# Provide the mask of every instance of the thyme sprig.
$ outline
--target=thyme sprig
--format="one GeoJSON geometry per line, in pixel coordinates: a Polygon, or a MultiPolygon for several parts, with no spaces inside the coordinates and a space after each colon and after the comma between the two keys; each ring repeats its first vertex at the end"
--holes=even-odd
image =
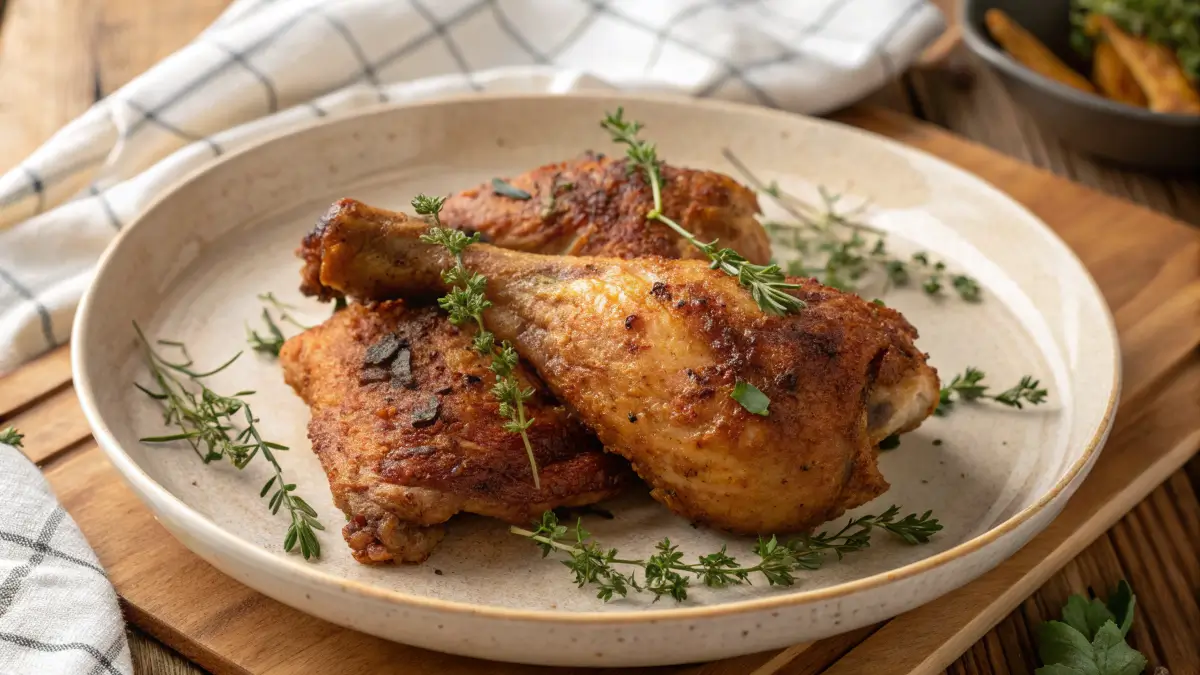
{"type": "Polygon", "coordinates": [[[940,389],[939,402],[934,414],[941,416],[947,415],[958,401],[973,401],[983,399],[989,399],[1001,404],[1023,410],[1024,404],[1038,405],[1046,401],[1048,391],[1040,386],[1040,382],[1031,376],[1023,376],[1018,384],[998,394],[993,395],[988,393],[988,385],[982,383],[986,374],[975,367],[968,367],[963,373],[955,375],[947,386],[940,389]]]}
{"type": "Polygon", "coordinates": [[[447,294],[438,300],[439,306],[448,312],[451,323],[458,325],[473,322],[478,329],[471,343],[476,352],[491,358],[490,368],[497,378],[491,392],[499,403],[499,414],[508,420],[504,425],[504,430],[521,435],[530,465],[535,488],[540,489],[539,471],[527,431],[534,422],[533,418],[526,419],[524,405],[533,395],[533,388],[522,388],[514,373],[519,357],[508,340],[496,345],[494,334],[486,328],[482,314],[492,304],[486,297],[486,277],[470,271],[464,265],[462,253],[468,246],[479,241],[479,233],[467,234],[458,230],[442,227],[439,215],[445,199],[421,194],[411,201],[416,213],[426,218],[430,225],[429,230],[419,238],[424,242],[441,246],[454,256],[455,264],[441,273],[444,283],[451,287],[447,294]]]}
{"type": "Polygon", "coordinates": [[[242,351],[212,370],[198,371],[185,345],[176,341],[159,340],[156,344],[177,349],[182,360],[173,361],[160,354],[147,339],[138,324],[133,323],[156,391],[135,382],[134,386],[161,405],[164,424],[179,428],[179,433],[141,438],[144,443],[164,443],[186,441],[204,464],[227,458],[236,469],[244,469],[256,456],[261,456],[272,466],[273,474],[260,490],[260,497],[265,498],[271,493],[267,506],[274,515],[285,507],[292,521],[284,538],[284,551],[291,552],[299,544],[300,554],[307,560],[320,557],[320,545],[313,530],[324,530],[315,510],[295,492],[296,485],[285,481],[282,469],[274,453],[289,450],[286,446],[263,439],[257,426],[258,421],[245,399],[254,391],[240,391],[230,396],[217,394],[203,383],[203,379],[225,370],[241,356],[242,351]]]}
{"type": "Polygon", "coordinates": [[[865,210],[865,204],[845,211],[841,206],[842,196],[819,186],[820,205],[812,205],[782,190],[776,182],[764,183],[730,150],[724,149],[723,154],[749,184],[759,192],[768,195],[794,222],[769,221],[763,224],[775,238],[783,238],[801,257],[786,264],[789,276],[813,277],[826,285],[847,291],[857,291],[861,281],[873,270],[881,273],[887,286],[905,287],[915,282],[930,296],[940,296],[948,286],[964,301],[977,302],[981,299],[981,289],[977,281],[968,275],[949,272],[945,263],[931,258],[927,252],[916,252],[908,258],[893,256],[887,248],[887,233],[863,222],[858,218],[865,210]]]}
{"type": "Polygon", "coordinates": [[[572,571],[577,586],[594,585],[599,599],[608,601],[617,596],[626,597],[631,591],[652,593],[655,601],[665,596],[684,602],[693,579],[712,589],[751,583],[752,575],[761,574],[769,585],[791,586],[795,583],[795,571],[819,569],[830,553],[840,560],[845,554],[869,548],[871,531],[881,528],[910,544],[925,543],[943,527],[928,511],[921,515],[911,514],[898,520],[899,507],[892,506],[880,515],[867,515],[851,520],[839,531],[803,536],[784,542],[775,537],[759,538],[752,551],[759,558],[756,564],[745,566],[729,555],[725,545],[717,552],[697,557],[696,562],[685,562],[683,553],[666,537],[657,544],[653,555],[645,559],[620,557],[617,549],[605,547],[593,540],[579,518],[573,528],[561,524],[553,511],[546,511],[531,530],[512,526],[509,532],[526,537],[537,544],[545,557],[557,552],[568,556],[562,563],[572,571]]]}
{"type": "Polygon", "coordinates": [[[274,357],[278,357],[286,339],[279,324],[272,317],[269,311],[269,307],[274,309],[279,313],[280,321],[288,323],[301,330],[307,330],[312,327],[302,323],[293,317],[290,312],[297,308],[279,300],[271,291],[257,296],[259,300],[263,302],[262,319],[266,327],[265,333],[260,333],[252,329],[247,324],[247,341],[252,350],[270,355],[274,357]]]}
{"type": "Polygon", "coordinates": [[[22,449],[24,435],[19,432],[15,427],[10,426],[0,432],[0,444],[5,444],[22,449]]]}
{"type": "Polygon", "coordinates": [[[622,108],[618,108],[615,114],[609,113],[600,125],[610,133],[614,142],[626,145],[630,171],[641,169],[652,191],[653,207],[646,215],[647,219],[661,222],[704,253],[709,258],[712,267],[738,279],[740,285],[748,289],[759,307],[766,313],[780,315],[796,312],[804,308],[806,303],[785,291],[800,287],[787,282],[782,269],[777,264],[755,265],[731,248],[717,248],[718,240],[703,244],[691,233],[666,215],[663,211],[661,164],[654,144],[637,138],[643,126],[640,122],[624,120],[622,108]]]}

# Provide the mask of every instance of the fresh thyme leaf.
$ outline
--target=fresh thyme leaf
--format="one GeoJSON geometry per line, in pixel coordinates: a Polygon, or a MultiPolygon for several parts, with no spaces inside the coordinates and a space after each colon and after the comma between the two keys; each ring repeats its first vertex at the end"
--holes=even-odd
{"type": "Polygon", "coordinates": [[[765,417],[769,415],[769,409],[770,399],[760,390],[748,382],[738,379],[730,396],[740,404],[748,412],[765,417]]]}
{"type": "Polygon", "coordinates": [[[516,187],[498,177],[492,179],[491,184],[494,193],[506,197],[519,200],[527,200],[531,199],[531,193],[516,187]]]}
{"type": "Polygon", "coordinates": [[[1046,402],[1047,390],[1040,388],[1040,382],[1030,376],[1024,376],[1017,385],[997,395],[987,394],[988,386],[982,383],[985,377],[985,373],[973,367],[969,367],[961,374],[956,374],[947,386],[943,387],[939,393],[939,403],[934,413],[939,416],[946,416],[958,401],[972,401],[980,399],[989,399],[1007,406],[1022,409],[1026,403],[1036,405],[1046,402]]]}
{"type": "Polygon", "coordinates": [[[892,434],[881,441],[878,446],[881,451],[885,451],[894,449],[900,446],[900,439],[898,434],[892,434]]]}
{"type": "Polygon", "coordinates": [[[274,357],[278,357],[286,339],[278,325],[269,314],[268,310],[264,308],[262,312],[262,318],[267,327],[267,331],[264,335],[247,327],[247,342],[254,351],[267,354],[274,357]]]}
{"type": "MultiPolygon", "coordinates": [[[[886,233],[863,222],[857,217],[865,210],[865,206],[845,210],[840,204],[842,196],[818,186],[821,205],[814,206],[782,190],[776,182],[765,183],[727,148],[722,153],[749,184],[759,192],[768,196],[792,218],[794,222],[768,222],[763,225],[775,240],[794,250],[802,257],[784,262],[790,276],[811,276],[825,285],[849,292],[857,292],[873,269],[891,286],[904,287],[915,281],[931,296],[940,296],[946,285],[944,278],[947,268],[944,262],[933,260],[927,253],[918,252],[908,260],[897,258],[888,251],[886,233]]],[[[969,302],[980,301],[982,293],[978,282],[964,274],[950,275],[950,283],[961,298],[969,302]]]]}
{"type": "Polygon", "coordinates": [[[806,306],[802,300],[786,291],[801,287],[788,282],[781,268],[776,264],[762,265],[753,264],[731,248],[717,248],[717,240],[703,244],[691,233],[663,213],[661,162],[658,158],[654,144],[637,138],[643,124],[623,119],[623,108],[618,108],[615,114],[608,113],[600,126],[608,131],[615,143],[627,145],[628,171],[641,170],[652,191],[653,207],[646,215],[647,220],[656,220],[668,227],[710,258],[712,269],[718,269],[738,279],[740,285],[748,289],[756,302],[765,313],[780,315],[797,312],[806,306]]]}
{"type": "Polygon", "coordinates": [[[15,427],[10,426],[0,432],[0,444],[6,444],[18,448],[23,447],[23,441],[24,435],[19,432],[15,427]]]}
{"type": "Polygon", "coordinates": [[[301,330],[307,330],[312,327],[299,322],[289,313],[296,308],[279,300],[272,293],[268,292],[257,296],[265,305],[262,312],[262,319],[267,328],[265,333],[260,333],[247,327],[247,342],[254,351],[267,354],[277,358],[286,339],[279,325],[272,317],[269,311],[267,305],[273,308],[279,313],[280,321],[289,323],[301,330]]]}
{"type": "Polygon", "coordinates": [[[819,569],[829,553],[837,557],[869,547],[871,530],[882,529],[910,544],[926,543],[942,526],[928,511],[922,515],[911,514],[898,521],[899,507],[893,506],[878,516],[868,515],[849,521],[839,532],[803,536],[785,543],[776,537],[760,538],[752,550],[758,561],[745,567],[729,554],[724,546],[717,552],[699,556],[692,562],[667,539],[660,540],[651,556],[645,559],[620,558],[617,549],[602,547],[583,527],[581,518],[572,528],[562,525],[553,511],[546,511],[530,530],[510,526],[510,532],[529,538],[540,548],[544,558],[556,552],[567,556],[562,562],[572,573],[579,588],[590,584],[597,588],[597,598],[608,602],[615,596],[625,597],[631,592],[653,593],[655,601],[667,595],[678,602],[686,600],[693,579],[711,589],[751,583],[752,576],[759,574],[771,585],[790,586],[795,583],[795,571],[819,569]],[[641,569],[641,582],[636,572],[641,569]],[[631,569],[627,574],[619,568],[631,569]]]}
{"type": "MultiPolygon", "coordinates": [[[[454,266],[442,271],[442,280],[452,288],[447,294],[438,300],[439,306],[449,314],[449,320],[456,325],[473,322],[478,329],[471,342],[474,350],[491,359],[490,368],[497,378],[491,392],[499,403],[499,414],[508,420],[503,424],[504,429],[521,437],[529,460],[535,488],[540,489],[539,470],[527,432],[534,422],[532,418],[526,419],[524,404],[534,393],[532,388],[522,388],[514,373],[519,359],[515,349],[506,341],[496,345],[494,336],[485,326],[483,312],[492,304],[485,298],[487,278],[466,269],[461,253],[468,247],[479,240],[479,234],[467,235],[460,231],[441,227],[440,212],[445,198],[432,198],[422,194],[411,200],[416,213],[428,219],[431,228],[419,238],[422,242],[442,246],[455,257],[454,266]]],[[[425,412],[431,408],[426,405],[413,420],[413,426],[432,424],[437,415],[437,408],[432,406],[432,416],[425,412]]]]}
{"type": "Polygon", "coordinates": [[[257,427],[258,421],[244,397],[254,393],[245,391],[229,396],[220,395],[206,386],[202,380],[227,368],[239,357],[241,352],[212,371],[196,372],[193,360],[183,343],[159,340],[158,344],[179,350],[180,360],[170,360],[154,349],[138,325],[133,324],[142,348],[146,364],[157,391],[136,383],[136,387],[163,407],[163,424],[178,428],[179,433],[141,438],[141,442],[152,443],[186,441],[204,464],[226,458],[238,469],[243,469],[258,455],[271,465],[273,474],[259,492],[264,499],[273,490],[267,506],[273,514],[285,507],[292,521],[283,542],[285,551],[291,552],[299,542],[302,556],[307,560],[319,557],[321,549],[313,531],[324,529],[312,507],[294,493],[296,486],[286,482],[274,452],[288,450],[286,446],[263,439],[257,427]]]}

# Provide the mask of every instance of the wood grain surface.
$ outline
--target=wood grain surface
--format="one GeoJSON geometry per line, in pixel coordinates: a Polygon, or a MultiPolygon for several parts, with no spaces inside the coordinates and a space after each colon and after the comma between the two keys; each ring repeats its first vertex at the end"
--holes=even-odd
{"type": "MultiPolygon", "coordinates": [[[[1073,545],[1040,546],[1041,537],[1014,559],[1027,562],[1017,584],[1000,569],[947,599],[912,612],[905,620],[777,653],[660,672],[707,674],[761,672],[816,673],[842,658],[830,673],[939,672],[948,664],[950,673],[1032,673],[1037,665],[1031,629],[1056,614],[1068,594],[1092,589],[1103,595],[1119,579],[1129,579],[1138,594],[1139,606],[1131,641],[1157,665],[1177,673],[1200,673],[1197,635],[1200,630],[1200,503],[1200,459],[1174,471],[1200,444],[1194,422],[1200,418],[1199,286],[1200,244],[1195,232],[1174,226],[1147,226],[1144,212],[1118,208],[1113,201],[1065,182],[1046,186],[1050,173],[1025,174],[1022,166],[975,146],[962,146],[904,120],[853,112],[846,118],[938,152],[955,144],[952,161],[991,179],[1039,213],[1069,200],[1079,212],[1068,240],[1082,258],[1109,271],[1104,290],[1121,328],[1127,375],[1120,425],[1101,461],[1114,466],[1101,475],[1102,463],[1052,529],[1077,534],[1073,545]],[[1151,495],[1076,556],[1072,553],[1119,517],[1121,492],[1151,495]],[[946,646],[932,658],[914,657],[926,635],[946,646]],[[1103,484],[1094,478],[1137,471],[1139,480],[1103,484]],[[971,612],[976,623],[963,622],[961,611],[978,603],[987,611],[971,612]],[[996,627],[972,644],[980,624],[996,627]]],[[[11,166],[100,96],[112,91],[197,34],[227,3],[217,0],[0,0],[5,9],[0,29],[0,170],[11,166]]],[[[1095,163],[1042,133],[1009,98],[992,73],[950,41],[940,45],[941,54],[873,97],[873,101],[928,120],[1007,155],[1196,225],[1200,223],[1200,181],[1194,176],[1153,176],[1095,163]]],[[[278,658],[282,628],[273,625],[277,604],[250,593],[221,612],[206,611],[204,594],[192,594],[199,614],[187,627],[201,640],[186,640],[149,620],[137,606],[127,605],[129,616],[172,644],[189,646],[188,660],[132,626],[131,643],[136,672],[175,675],[201,673],[196,660],[222,672],[290,672],[278,658]],[[255,668],[225,668],[216,653],[196,645],[220,643],[225,623],[243,632],[259,631],[263,640],[237,655],[255,668]]],[[[0,381],[0,420],[38,431],[26,440],[57,488],[68,467],[87,467],[122,491],[81,425],[72,389],[65,347],[0,381]]],[[[183,550],[126,491],[116,515],[142,514],[148,551],[171,550],[191,560],[172,578],[215,591],[238,586],[183,550]]],[[[475,672],[477,667],[455,666],[456,657],[430,655],[426,672],[475,672]]],[[[361,662],[345,658],[305,665],[394,667],[408,659],[361,662]]],[[[134,578],[153,578],[153,558],[123,565],[121,574],[134,578]]],[[[312,653],[348,632],[308,632],[312,653]]],[[[386,644],[392,658],[422,650],[386,644]]],[[[360,635],[344,643],[352,647],[374,640],[360,635]]],[[[488,672],[527,672],[506,666],[488,672]]]]}

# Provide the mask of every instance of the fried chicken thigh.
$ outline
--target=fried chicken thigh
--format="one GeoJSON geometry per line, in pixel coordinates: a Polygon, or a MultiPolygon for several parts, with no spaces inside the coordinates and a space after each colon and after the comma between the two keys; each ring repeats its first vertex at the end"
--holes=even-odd
{"type": "MultiPolygon", "coordinates": [[[[487,241],[503,248],[545,254],[631,258],[652,255],[673,258],[703,258],[702,253],[665,227],[648,223],[644,215],[653,207],[653,194],[641,171],[629,172],[627,161],[589,154],[574,160],[540,167],[508,180],[511,185],[532,195],[527,201],[497,194],[489,183],[451,197],[445,202],[440,218],[446,226],[483,233],[487,241]]],[[[766,232],[756,219],[759,207],[755,193],[724,174],[663,165],[663,211],[704,242],[719,239],[722,245],[735,249],[754,263],[765,264],[770,257],[770,243],[766,232]]]]}
{"type": "MultiPolygon", "coordinates": [[[[509,339],[555,395],[578,415],[608,450],[627,457],[661,503],[690,520],[739,533],[781,533],[806,531],[884,492],[888,485],[876,467],[877,443],[889,434],[917,427],[936,407],[939,382],[914,342],[918,332],[897,312],[807,280],[794,292],[808,307],[788,316],[765,315],[738,281],[697,260],[582,258],[529,254],[477,243],[462,253],[467,268],[488,277],[486,321],[499,339],[509,339]],[[738,380],[754,385],[771,399],[768,416],[753,415],[730,396],[738,380]]],[[[445,250],[419,240],[428,225],[397,214],[385,219],[370,217],[371,208],[344,199],[306,243],[310,279],[318,285],[367,302],[395,298],[431,299],[447,291],[440,272],[454,263],[445,250]]]]}
{"type": "Polygon", "coordinates": [[[363,563],[423,561],[444,535],[443,523],[458,512],[475,513],[525,525],[549,508],[590,504],[615,494],[632,477],[624,460],[604,452],[594,436],[549,396],[542,385],[524,366],[518,366],[518,378],[537,393],[525,404],[528,415],[536,420],[528,433],[540,471],[540,490],[534,487],[530,464],[520,437],[505,430],[491,388],[496,380],[486,361],[471,349],[471,335],[451,325],[435,307],[410,308],[399,302],[387,302],[371,308],[352,303],[322,324],[288,340],[279,354],[286,381],[311,407],[310,439],[328,477],[335,502],[349,517],[343,533],[357,560],[363,563]]]}

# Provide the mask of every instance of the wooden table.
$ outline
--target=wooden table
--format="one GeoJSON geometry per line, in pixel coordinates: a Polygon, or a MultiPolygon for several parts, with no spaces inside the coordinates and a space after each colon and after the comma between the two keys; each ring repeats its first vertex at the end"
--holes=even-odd
{"type": "MultiPolygon", "coordinates": [[[[0,30],[0,167],[9,168],[65,123],[191,38],[219,13],[228,0],[0,0],[4,12],[0,30]]],[[[1102,537],[1069,564],[951,666],[948,673],[1032,673],[1037,664],[1031,627],[1057,612],[1065,595],[1090,585],[1102,594],[1121,578],[1129,580],[1140,598],[1132,641],[1149,657],[1151,667],[1166,666],[1175,674],[1200,673],[1197,645],[1200,621],[1200,458],[1195,458],[1102,537]]],[[[934,66],[917,68],[871,98],[870,102],[917,116],[1017,158],[1120,197],[1147,205],[1193,225],[1200,225],[1200,177],[1154,176],[1105,166],[1072,151],[1041,132],[1013,103],[993,76],[959,47],[934,66]]],[[[202,671],[154,639],[133,628],[129,633],[135,668],[138,674],[194,674],[202,671]]]]}

